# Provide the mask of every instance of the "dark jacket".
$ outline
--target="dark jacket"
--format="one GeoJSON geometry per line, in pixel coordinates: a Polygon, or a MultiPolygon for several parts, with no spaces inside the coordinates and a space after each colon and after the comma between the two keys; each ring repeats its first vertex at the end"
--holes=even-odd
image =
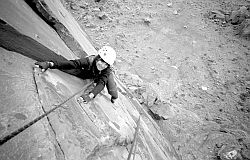
{"type": "Polygon", "coordinates": [[[52,68],[61,69],[59,70],[64,70],[79,69],[80,71],[80,72],[77,76],[83,79],[93,79],[96,84],[96,85],[92,91],[91,91],[95,96],[102,91],[104,87],[107,83],[108,78],[112,71],[110,67],[108,67],[105,69],[101,71],[98,70],[96,66],[96,62],[99,57],[100,56],[94,56],[94,55],[88,57],[74,60],[62,61],[53,61],[54,65],[52,68]]]}

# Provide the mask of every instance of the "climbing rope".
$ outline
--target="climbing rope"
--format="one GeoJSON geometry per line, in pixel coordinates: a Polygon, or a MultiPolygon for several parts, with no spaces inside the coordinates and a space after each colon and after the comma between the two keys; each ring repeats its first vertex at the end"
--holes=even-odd
{"type": "Polygon", "coordinates": [[[27,124],[14,131],[8,135],[0,139],[0,146],[2,145],[22,132],[40,120],[51,113],[52,112],[63,105],[78,94],[79,94],[84,90],[91,85],[93,84],[91,83],[86,85],[85,85],[82,89],[71,96],[58,105],[54,105],[56,106],[50,110],[47,112],[46,112],[40,116],[36,118],[27,124]]]}
{"type": "Polygon", "coordinates": [[[130,150],[127,160],[130,160],[133,150],[133,149],[135,145],[135,149],[133,154],[134,156],[133,155],[133,160],[134,160],[135,156],[136,149],[137,143],[136,144],[137,140],[137,136],[139,132],[137,131],[139,131],[140,121],[140,115],[139,118],[137,122],[137,126],[134,134],[134,137],[131,148],[130,149],[130,150]]]}

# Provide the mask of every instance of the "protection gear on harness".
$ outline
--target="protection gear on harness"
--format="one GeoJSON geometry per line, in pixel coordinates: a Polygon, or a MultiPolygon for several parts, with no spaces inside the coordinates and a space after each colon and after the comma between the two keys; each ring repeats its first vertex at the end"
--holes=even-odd
{"type": "Polygon", "coordinates": [[[98,51],[98,55],[100,55],[100,56],[107,64],[112,65],[113,65],[114,62],[116,58],[116,53],[114,49],[112,47],[108,46],[104,46],[98,51]]]}

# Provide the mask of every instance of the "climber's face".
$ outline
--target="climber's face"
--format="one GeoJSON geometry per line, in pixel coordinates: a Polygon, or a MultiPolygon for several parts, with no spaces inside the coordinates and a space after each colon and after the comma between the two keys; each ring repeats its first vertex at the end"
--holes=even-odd
{"type": "Polygon", "coordinates": [[[99,59],[98,61],[97,59],[96,65],[98,70],[101,71],[107,68],[108,66],[108,64],[101,59],[99,59]]]}

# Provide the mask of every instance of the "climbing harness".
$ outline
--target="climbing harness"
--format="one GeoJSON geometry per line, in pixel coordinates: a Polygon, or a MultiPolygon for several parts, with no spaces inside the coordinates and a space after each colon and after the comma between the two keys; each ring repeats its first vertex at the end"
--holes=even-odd
{"type": "Polygon", "coordinates": [[[8,135],[0,139],[0,146],[2,145],[22,132],[23,131],[25,130],[43,118],[48,115],[55,110],[63,105],[78,94],[80,94],[80,93],[94,83],[92,82],[86,85],[79,91],[74,94],[67,99],[63,101],[63,102],[58,105],[54,105],[56,106],[50,110],[47,112],[46,112],[40,116],[36,118],[27,124],[20,128],[14,131],[8,135]]]}
{"type": "Polygon", "coordinates": [[[140,121],[140,115],[139,118],[137,122],[137,126],[134,134],[134,137],[131,148],[130,149],[130,150],[127,160],[130,160],[132,153],[132,152],[134,152],[133,155],[133,160],[135,159],[135,154],[137,145],[136,141],[137,143],[137,136],[139,132],[137,131],[139,131],[140,121]],[[135,146],[135,150],[133,151],[133,149],[135,146]]]}

